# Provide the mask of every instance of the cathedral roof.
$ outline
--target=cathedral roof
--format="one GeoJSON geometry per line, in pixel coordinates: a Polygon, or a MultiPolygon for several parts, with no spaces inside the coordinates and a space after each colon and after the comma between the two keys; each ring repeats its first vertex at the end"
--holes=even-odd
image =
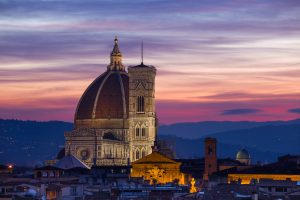
{"type": "Polygon", "coordinates": [[[89,167],[84,163],[74,156],[70,154],[69,154],[63,158],[56,163],[55,166],[55,167],[60,168],[66,170],[68,169],[79,168],[89,169],[89,167]]]}
{"type": "Polygon", "coordinates": [[[180,162],[176,162],[176,161],[169,158],[163,155],[156,151],[153,151],[152,153],[132,163],[133,164],[181,164],[180,162]]]}
{"type": "Polygon", "coordinates": [[[106,119],[127,118],[128,114],[129,100],[129,78],[126,72],[116,71],[108,71],[98,77],[86,90],[81,98],[79,102],[75,116],[75,120],[80,119],[106,119]]]}
{"type": "Polygon", "coordinates": [[[122,57],[121,53],[119,49],[118,41],[116,37],[114,47],[111,53],[111,62],[108,66],[107,71],[102,74],[91,83],[82,96],[77,106],[77,107],[74,119],[76,125],[76,120],[97,119],[128,119],[129,97],[129,77],[122,63],[122,57]]]}

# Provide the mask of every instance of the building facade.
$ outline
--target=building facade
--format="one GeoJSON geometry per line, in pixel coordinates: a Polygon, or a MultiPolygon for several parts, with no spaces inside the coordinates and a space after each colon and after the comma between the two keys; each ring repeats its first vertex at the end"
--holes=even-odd
{"type": "Polygon", "coordinates": [[[126,165],[147,155],[152,152],[151,146],[153,146],[156,135],[156,127],[157,121],[155,111],[155,84],[156,68],[152,66],[148,66],[143,64],[128,67],[128,73],[122,62],[122,55],[119,46],[117,37],[114,41],[114,46],[110,56],[110,63],[107,67],[106,71],[93,81],[83,94],[77,106],[74,119],[74,130],[65,133],[65,151],[70,153],[78,158],[88,165],[107,166],[119,166],[126,165]]]}
{"type": "Polygon", "coordinates": [[[164,184],[169,183],[176,182],[179,184],[188,184],[189,179],[185,180],[185,174],[184,174],[180,171],[180,167],[181,163],[171,159],[161,154],[156,150],[154,148],[154,151],[150,154],[132,163],[132,168],[130,176],[133,177],[143,178],[145,180],[149,181],[150,184],[164,184]]]}

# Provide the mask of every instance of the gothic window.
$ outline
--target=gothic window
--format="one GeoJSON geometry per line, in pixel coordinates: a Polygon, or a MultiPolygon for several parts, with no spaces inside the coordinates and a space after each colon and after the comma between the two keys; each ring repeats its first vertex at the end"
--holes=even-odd
{"type": "Polygon", "coordinates": [[[146,128],[143,127],[141,130],[141,136],[144,137],[146,136],[146,128]]]}
{"type": "Polygon", "coordinates": [[[140,137],[140,128],[138,127],[137,126],[135,130],[136,134],[136,137],[140,137]]]}
{"type": "Polygon", "coordinates": [[[142,113],[145,112],[144,109],[144,97],[142,96],[138,96],[137,99],[137,111],[138,113],[142,113]]]}
{"type": "Polygon", "coordinates": [[[142,150],[142,157],[145,157],[145,150],[142,150]]]}
{"type": "Polygon", "coordinates": [[[136,150],[136,160],[140,159],[140,154],[139,150],[136,150]]]}

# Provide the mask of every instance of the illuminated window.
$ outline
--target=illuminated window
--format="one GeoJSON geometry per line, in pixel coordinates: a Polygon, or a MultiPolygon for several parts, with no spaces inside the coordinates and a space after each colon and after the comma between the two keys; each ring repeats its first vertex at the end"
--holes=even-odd
{"type": "Polygon", "coordinates": [[[139,113],[143,113],[144,111],[144,97],[142,96],[138,96],[137,99],[137,112],[139,113]]]}

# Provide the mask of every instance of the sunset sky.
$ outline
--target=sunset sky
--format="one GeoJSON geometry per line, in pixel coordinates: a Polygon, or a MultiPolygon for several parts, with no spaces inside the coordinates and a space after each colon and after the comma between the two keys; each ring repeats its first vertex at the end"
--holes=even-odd
{"type": "Polygon", "coordinates": [[[57,120],[72,121],[77,102],[86,88],[95,78],[106,70],[115,35],[118,35],[120,48],[123,54],[123,64],[127,66],[140,64],[140,42],[144,40],[144,63],[155,66],[158,71],[156,82],[156,98],[157,112],[160,123],[164,124],[177,122],[223,120],[237,121],[242,120],[264,121],[275,120],[286,120],[300,118],[300,0],[246,0],[242,1],[214,0],[132,0],[124,1],[68,0],[0,0],[0,118],[9,119],[13,118],[28,120],[57,120]]]}

